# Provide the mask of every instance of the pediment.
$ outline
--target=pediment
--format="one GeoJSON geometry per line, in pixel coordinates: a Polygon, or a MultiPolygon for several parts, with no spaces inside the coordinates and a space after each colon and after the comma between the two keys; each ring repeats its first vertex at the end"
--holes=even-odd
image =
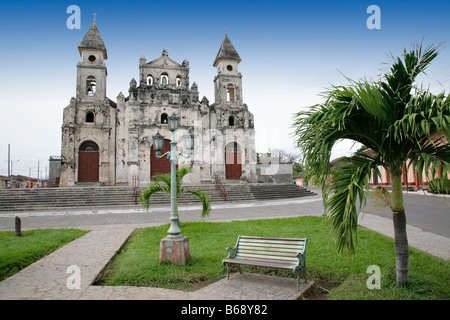
{"type": "Polygon", "coordinates": [[[147,64],[148,66],[157,67],[170,67],[181,68],[181,65],[176,62],[168,57],[167,56],[163,56],[148,63],[147,64]]]}

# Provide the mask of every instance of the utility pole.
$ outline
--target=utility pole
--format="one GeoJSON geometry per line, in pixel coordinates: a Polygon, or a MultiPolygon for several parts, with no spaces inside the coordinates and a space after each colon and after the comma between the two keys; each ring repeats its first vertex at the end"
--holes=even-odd
{"type": "Polygon", "coordinates": [[[10,170],[10,144],[8,144],[8,177],[10,178],[11,173],[10,170]]]}
{"type": "Polygon", "coordinates": [[[37,177],[38,179],[37,184],[38,182],[38,187],[39,187],[40,173],[40,161],[38,161],[38,176],[37,177]]]}
{"type": "Polygon", "coordinates": [[[21,160],[10,160],[10,173],[11,185],[10,187],[12,190],[13,186],[13,166],[14,162],[18,162],[21,160]]]}
{"type": "Polygon", "coordinates": [[[9,188],[11,188],[12,184],[11,178],[10,163],[10,144],[8,144],[8,175],[9,185],[10,183],[9,188]]]}

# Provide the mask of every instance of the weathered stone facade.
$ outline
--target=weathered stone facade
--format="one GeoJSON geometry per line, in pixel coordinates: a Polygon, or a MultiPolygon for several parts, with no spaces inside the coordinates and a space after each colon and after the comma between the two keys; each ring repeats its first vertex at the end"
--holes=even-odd
{"type": "Polygon", "coordinates": [[[163,51],[161,57],[149,62],[142,56],[139,60],[139,80],[130,80],[127,98],[121,91],[115,102],[106,97],[107,68],[104,61],[108,55],[95,21],[78,47],[82,59],[77,66],[77,82],[76,95],[64,110],[62,130],[62,160],[60,186],[70,186],[83,183],[97,183],[101,185],[133,185],[137,180],[142,187],[148,185],[152,176],[157,172],[168,172],[167,159],[156,159],[152,144],[152,136],[159,132],[168,141],[172,138],[168,126],[168,118],[174,113],[180,117],[180,125],[175,138],[179,149],[183,149],[182,136],[187,133],[193,133],[195,137],[193,156],[186,159],[181,157],[178,162],[179,167],[186,164],[193,166],[194,171],[184,178],[187,183],[210,183],[215,173],[232,181],[244,176],[250,181],[256,182],[256,163],[254,119],[242,99],[242,76],[237,69],[241,60],[226,34],[213,65],[219,71],[214,79],[215,101],[212,105],[205,96],[200,102],[198,88],[195,82],[190,86],[189,75],[189,63],[186,59],[180,64],[170,59],[167,51],[163,51]]]}

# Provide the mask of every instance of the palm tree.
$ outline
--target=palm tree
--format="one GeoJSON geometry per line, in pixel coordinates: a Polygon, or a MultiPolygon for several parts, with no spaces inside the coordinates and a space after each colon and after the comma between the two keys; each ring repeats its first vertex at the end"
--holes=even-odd
{"type": "Polygon", "coordinates": [[[370,177],[374,174],[380,175],[379,167],[383,167],[390,173],[391,183],[390,205],[392,210],[395,235],[396,269],[397,285],[407,285],[409,280],[409,258],[406,228],[406,219],[401,177],[403,169],[412,165],[416,167],[422,179],[422,172],[435,176],[441,170],[441,179],[445,179],[450,169],[450,148],[448,143],[450,135],[450,99],[442,93],[435,95],[426,90],[419,89],[415,83],[416,77],[423,72],[436,57],[442,44],[423,49],[421,44],[415,44],[408,53],[405,48],[402,57],[395,58],[388,72],[378,81],[361,80],[356,82],[351,80],[349,86],[333,86],[329,91],[324,92],[325,102],[298,113],[294,116],[295,135],[298,146],[303,152],[306,179],[314,183],[326,185],[325,198],[327,213],[337,237],[337,246],[339,253],[346,249],[354,253],[354,246],[357,239],[357,221],[359,212],[365,203],[370,177]],[[345,157],[330,169],[330,157],[333,146],[342,139],[349,139],[362,144],[361,148],[350,157],[345,157]]]}
{"type": "MultiPolygon", "coordinates": [[[[149,209],[150,199],[151,195],[155,193],[160,191],[168,193],[170,196],[171,192],[171,173],[167,174],[157,174],[154,181],[145,189],[141,192],[139,198],[142,205],[144,209],[149,209]]],[[[192,172],[192,167],[182,167],[176,170],[176,181],[177,197],[183,193],[190,193],[196,196],[201,200],[202,204],[202,217],[208,216],[211,210],[210,200],[207,192],[200,190],[195,189],[187,190],[182,188],[181,181],[185,175],[192,172]]]]}

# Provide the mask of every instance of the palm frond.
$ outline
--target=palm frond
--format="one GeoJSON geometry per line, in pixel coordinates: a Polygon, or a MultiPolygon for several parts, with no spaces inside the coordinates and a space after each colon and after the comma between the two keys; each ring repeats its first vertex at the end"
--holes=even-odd
{"type": "Polygon", "coordinates": [[[387,124],[385,120],[386,108],[376,103],[381,97],[381,91],[376,84],[362,83],[349,87],[339,86],[327,92],[328,97],[324,105],[316,105],[307,110],[297,113],[294,118],[295,135],[297,139],[297,145],[303,153],[305,172],[305,180],[312,180],[320,184],[324,184],[330,174],[329,163],[332,149],[337,142],[346,139],[355,141],[376,151],[380,149],[383,143],[387,124]]]}
{"type": "Polygon", "coordinates": [[[189,190],[186,190],[183,192],[190,193],[196,196],[201,200],[202,206],[202,216],[203,218],[207,216],[209,216],[209,214],[211,210],[211,205],[209,197],[207,192],[205,191],[193,189],[189,190]]]}
{"type": "Polygon", "coordinates": [[[394,136],[397,141],[401,141],[412,138],[420,141],[425,138],[431,142],[436,134],[441,134],[449,138],[450,116],[450,95],[446,97],[444,94],[434,95],[428,92],[421,92],[421,93],[413,97],[407,107],[405,115],[394,123],[394,136]]]}
{"type": "Polygon", "coordinates": [[[450,122],[450,99],[443,94],[435,95],[428,92],[423,92],[413,98],[408,106],[408,112],[399,120],[394,123],[393,128],[393,135],[396,140],[404,145],[408,146],[408,167],[414,166],[419,175],[419,179],[423,180],[424,173],[428,181],[432,180],[439,176],[441,180],[446,178],[447,172],[450,172],[450,146],[448,142],[450,138],[449,132],[450,122]]]}
{"type": "Polygon", "coordinates": [[[166,174],[158,173],[154,176],[154,182],[161,184],[163,183],[167,188],[167,189],[170,194],[171,188],[171,175],[170,173],[166,174]]]}
{"type": "Polygon", "coordinates": [[[440,43],[434,46],[430,45],[423,49],[422,43],[418,44],[415,44],[409,52],[404,48],[403,60],[399,57],[394,60],[389,73],[385,74],[384,79],[381,83],[381,87],[383,90],[383,96],[386,103],[385,103],[390,109],[389,115],[391,116],[392,122],[401,118],[404,116],[406,107],[410,101],[412,96],[412,90],[415,86],[415,81],[418,75],[425,72],[430,64],[438,55],[443,43],[440,43]]]}
{"type": "Polygon", "coordinates": [[[427,142],[425,145],[419,143],[418,151],[415,149],[410,156],[410,163],[408,167],[414,165],[418,173],[419,180],[423,181],[425,176],[428,182],[435,179],[440,180],[442,186],[447,178],[447,174],[450,173],[450,147],[446,139],[442,137],[440,139],[436,138],[432,143],[427,142]]]}
{"type": "Polygon", "coordinates": [[[165,192],[170,194],[170,187],[167,185],[160,184],[159,182],[152,182],[149,187],[148,187],[141,192],[139,196],[139,200],[142,205],[144,209],[148,210],[149,206],[150,197],[155,193],[161,191],[161,192],[165,192]]]}
{"type": "Polygon", "coordinates": [[[332,221],[332,227],[337,237],[337,248],[341,253],[346,248],[348,252],[353,253],[357,236],[358,217],[359,213],[366,203],[366,191],[368,188],[370,176],[374,173],[379,175],[377,156],[373,157],[363,150],[357,152],[351,157],[347,157],[335,164],[329,184],[326,188],[326,207],[328,219],[332,221]],[[359,198],[359,206],[356,205],[359,198]]]}
{"type": "Polygon", "coordinates": [[[177,190],[177,194],[181,194],[182,192],[182,187],[181,189],[182,184],[182,180],[184,177],[186,175],[192,172],[193,170],[193,168],[189,166],[184,166],[176,170],[176,180],[177,190]]]}

